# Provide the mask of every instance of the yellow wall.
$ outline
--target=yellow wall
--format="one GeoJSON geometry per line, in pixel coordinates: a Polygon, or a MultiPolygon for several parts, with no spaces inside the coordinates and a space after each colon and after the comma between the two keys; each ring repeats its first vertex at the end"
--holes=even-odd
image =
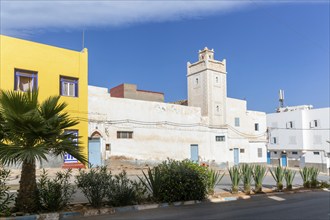
{"type": "Polygon", "coordinates": [[[60,95],[60,75],[78,78],[78,97],[68,97],[62,96],[60,99],[68,104],[67,110],[73,118],[77,117],[80,123],[71,129],[78,129],[80,138],[86,157],[88,153],[87,147],[88,143],[88,114],[88,52],[86,48],[80,52],[56,47],[24,40],[0,35],[0,89],[7,90],[14,90],[14,69],[16,68],[38,72],[38,82],[40,101],[41,101],[51,95],[60,95]]]}

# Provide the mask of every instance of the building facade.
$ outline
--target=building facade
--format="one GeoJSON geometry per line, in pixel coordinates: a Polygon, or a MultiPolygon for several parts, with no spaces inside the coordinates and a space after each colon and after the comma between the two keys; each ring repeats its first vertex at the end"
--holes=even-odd
{"type": "MultiPolygon", "coordinates": [[[[78,119],[80,123],[66,132],[72,132],[80,136],[79,140],[82,144],[86,156],[88,152],[88,125],[87,121],[88,101],[88,91],[87,87],[88,83],[88,53],[86,48],[81,51],[74,51],[66,49],[19,39],[6,36],[0,34],[0,89],[7,90],[26,91],[39,88],[39,98],[41,102],[51,95],[61,95],[61,101],[65,102],[69,105],[66,110],[72,118],[78,119]]],[[[67,155],[63,159],[51,159],[48,163],[40,164],[46,166],[82,167],[77,161],[69,155],[67,155]]]]}
{"type": "Polygon", "coordinates": [[[266,114],[262,112],[248,111],[246,107],[246,101],[227,97],[226,68],[226,60],[220,61],[214,60],[214,51],[206,48],[199,52],[198,61],[187,66],[188,101],[180,101],[183,105],[171,103],[162,103],[160,99],[155,99],[153,94],[162,94],[147,91],[140,97],[136,94],[133,99],[129,97],[117,96],[118,92],[113,93],[118,87],[111,89],[109,93],[107,88],[89,86],[89,135],[90,139],[89,150],[89,158],[95,158],[91,162],[98,165],[112,156],[123,156],[137,160],[160,161],[168,158],[179,159],[190,159],[196,161],[228,165],[243,163],[266,163],[266,114]]]}
{"type": "Polygon", "coordinates": [[[299,106],[280,108],[277,113],[267,114],[267,125],[269,129],[268,162],[272,164],[293,167],[308,167],[313,166],[319,168],[322,172],[327,172],[330,167],[330,139],[329,120],[330,108],[326,108],[314,109],[310,106],[304,105],[306,106],[299,106]]]}

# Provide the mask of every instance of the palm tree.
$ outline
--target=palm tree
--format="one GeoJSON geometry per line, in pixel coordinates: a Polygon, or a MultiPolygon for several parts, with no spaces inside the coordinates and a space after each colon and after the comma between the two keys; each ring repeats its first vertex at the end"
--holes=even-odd
{"type": "Polygon", "coordinates": [[[64,132],[64,130],[78,124],[78,121],[70,119],[68,114],[63,111],[66,108],[67,104],[59,102],[60,96],[51,96],[41,103],[38,102],[38,90],[30,92],[4,91],[0,91],[0,164],[7,165],[21,165],[22,167],[18,193],[15,206],[17,211],[28,212],[34,212],[38,210],[38,197],[36,181],[36,161],[47,160],[47,155],[62,156],[66,153],[68,153],[83,163],[86,163],[86,159],[81,150],[75,136],[72,134],[64,132]]]}

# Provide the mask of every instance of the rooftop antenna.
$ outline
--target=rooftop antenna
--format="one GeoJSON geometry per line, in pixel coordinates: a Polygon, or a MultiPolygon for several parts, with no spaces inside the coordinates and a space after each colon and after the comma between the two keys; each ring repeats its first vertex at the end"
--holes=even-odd
{"type": "Polygon", "coordinates": [[[284,106],[284,90],[280,89],[279,92],[279,98],[280,108],[283,108],[284,106]]]}
{"type": "Polygon", "coordinates": [[[86,29],[83,29],[82,36],[82,49],[86,48],[84,46],[85,30],[86,29]]]}

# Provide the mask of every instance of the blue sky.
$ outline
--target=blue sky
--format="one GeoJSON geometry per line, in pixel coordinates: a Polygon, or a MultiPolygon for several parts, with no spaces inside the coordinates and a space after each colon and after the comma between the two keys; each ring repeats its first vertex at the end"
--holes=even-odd
{"type": "Polygon", "coordinates": [[[285,89],[285,105],[311,104],[315,107],[329,107],[329,1],[310,2],[306,1],[284,1],[267,3],[263,1],[158,1],[100,1],[95,2],[83,1],[54,2],[20,1],[11,2],[1,0],[1,33],[12,36],[75,50],[82,50],[82,30],[85,29],[85,46],[89,51],[89,84],[111,88],[123,82],[137,84],[139,89],[164,92],[167,103],[187,98],[186,65],[188,61],[193,62],[197,61],[198,51],[206,46],[215,50],[215,58],[219,60],[227,59],[227,90],[229,97],[248,100],[248,109],[269,112],[273,112],[278,105],[278,89],[285,89]]]}

